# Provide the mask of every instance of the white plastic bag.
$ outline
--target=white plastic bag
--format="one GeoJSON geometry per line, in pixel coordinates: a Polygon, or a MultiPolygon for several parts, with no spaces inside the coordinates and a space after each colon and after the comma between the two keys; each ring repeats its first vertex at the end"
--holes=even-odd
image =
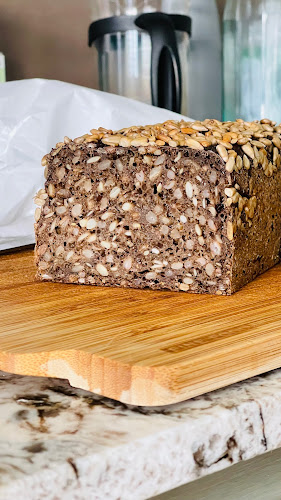
{"type": "Polygon", "coordinates": [[[37,190],[42,187],[44,182],[41,158],[58,142],[62,140],[65,135],[74,138],[100,126],[114,130],[132,125],[142,125],[164,121],[168,119],[181,119],[180,115],[135,101],[114,95],[62,82],[37,79],[0,83],[0,250],[29,244],[34,242],[34,209],[33,198],[37,190]]]}

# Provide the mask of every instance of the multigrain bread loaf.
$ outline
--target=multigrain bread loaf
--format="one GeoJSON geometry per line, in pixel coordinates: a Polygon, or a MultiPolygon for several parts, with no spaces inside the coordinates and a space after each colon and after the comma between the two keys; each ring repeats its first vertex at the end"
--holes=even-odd
{"type": "Polygon", "coordinates": [[[100,128],[72,141],[67,137],[42,159],[46,180],[45,189],[40,190],[35,201],[39,204],[35,217],[37,278],[44,280],[73,283],[128,287],[178,290],[198,293],[231,294],[279,261],[281,233],[281,142],[280,138],[281,128],[269,120],[249,123],[241,120],[223,123],[216,120],[206,120],[202,122],[168,122],[144,127],[133,127],[114,132],[100,128]]]}

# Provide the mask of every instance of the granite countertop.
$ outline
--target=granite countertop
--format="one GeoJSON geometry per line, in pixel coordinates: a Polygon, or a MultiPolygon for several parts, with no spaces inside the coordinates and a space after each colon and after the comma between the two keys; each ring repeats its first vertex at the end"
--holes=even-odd
{"type": "Polygon", "coordinates": [[[248,459],[281,446],[281,369],[179,404],[160,408],[147,408],[131,407],[72,387],[64,380],[17,376],[0,372],[0,500],[7,500],[87,500],[132,500],[145,499],[226,467],[239,461],[248,459]]]}

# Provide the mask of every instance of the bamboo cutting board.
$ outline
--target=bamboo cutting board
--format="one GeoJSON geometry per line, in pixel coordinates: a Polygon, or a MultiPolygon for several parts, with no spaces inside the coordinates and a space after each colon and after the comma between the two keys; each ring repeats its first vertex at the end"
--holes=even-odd
{"type": "Polygon", "coordinates": [[[67,378],[72,385],[127,403],[139,405],[160,405],[174,403],[230,384],[281,366],[281,265],[277,266],[231,297],[200,295],[163,291],[131,290],[35,282],[34,275],[33,252],[24,252],[0,256],[0,369],[19,374],[67,378]]]}

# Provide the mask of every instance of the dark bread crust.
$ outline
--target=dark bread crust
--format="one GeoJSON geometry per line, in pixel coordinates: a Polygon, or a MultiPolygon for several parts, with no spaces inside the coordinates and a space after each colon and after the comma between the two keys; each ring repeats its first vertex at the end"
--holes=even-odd
{"type": "MultiPolygon", "coordinates": [[[[249,198],[255,196],[257,200],[255,211],[250,226],[247,223],[235,232],[234,237],[233,269],[232,284],[232,292],[235,292],[264,272],[272,267],[280,261],[281,237],[281,174],[280,169],[274,175],[269,177],[265,175],[260,164],[257,168],[252,167],[249,171],[241,170],[239,174],[234,172],[234,179],[240,186],[240,192],[245,193],[249,198]]],[[[245,214],[244,212],[241,219],[245,221],[245,214]]]]}

